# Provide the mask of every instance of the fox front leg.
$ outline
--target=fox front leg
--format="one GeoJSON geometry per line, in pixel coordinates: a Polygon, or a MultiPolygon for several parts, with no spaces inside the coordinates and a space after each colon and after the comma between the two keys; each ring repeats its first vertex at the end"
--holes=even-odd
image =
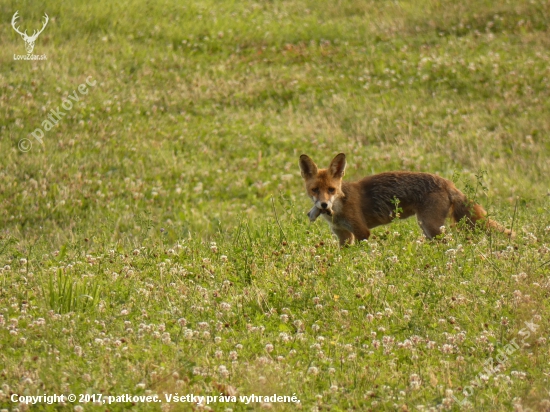
{"type": "Polygon", "coordinates": [[[321,213],[321,210],[315,206],[314,205],[310,211],[309,211],[307,215],[308,215],[310,222],[314,222],[321,213]]]}

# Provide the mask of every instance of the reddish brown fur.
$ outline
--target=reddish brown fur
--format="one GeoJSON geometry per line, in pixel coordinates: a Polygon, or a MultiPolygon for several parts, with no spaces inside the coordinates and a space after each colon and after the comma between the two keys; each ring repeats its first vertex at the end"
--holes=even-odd
{"type": "Polygon", "coordinates": [[[341,153],[333,159],[328,169],[318,169],[314,162],[306,155],[300,156],[300,166],[308,194],[322,211],[323,215],[339,239],[341,245],[353,243],[354,239],[363,240],[369,238],[371,229],[377,226],[387,224],[397,217],[395,199],[397,199],[400,212],[398,217],[403,220],[415,214],[423,231],[429,239],[439,235],[447,217],[451,218],[455,223],[465,219],[471,227],[479,221],[484,221],[486,228],[492,228],[510,235],[514,235],[498,223],[486,217],[486,212],[482,206],[469,201],[463,193],[458,190],[452,182],[433,174],[401,171],[376,174],[355,182],[342,182],[346,163],[345,155],[341,153]],[[328,192],[334,188],[334,193],[328,192]]]}

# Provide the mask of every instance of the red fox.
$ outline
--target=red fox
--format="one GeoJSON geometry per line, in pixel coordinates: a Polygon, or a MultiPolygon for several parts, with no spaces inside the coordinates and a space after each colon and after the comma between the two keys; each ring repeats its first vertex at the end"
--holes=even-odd
{"type": "Polygon", "coordinates": [[[341,246],[352,243],[356,240],[368,240],[372,228],[389,223],[396,217],[404,219],[416,214],[420,226],[427,237],[431,239],[441,234],[446,218],[450,216],[455,223],[465,218],[468,225],[473,226],[479,221],[484,223],[486,228],[491,228],[504,233],[509,236],[514,236],[512,232],[493,220],[486,217],[487,213],[480,205],[470,201],[451,181],[430,173],[399,171],[376,174],[355,182],[342,182],[346,165],[346,154],[340,153],[332,161],[328,169],[319,169],[312,159],[305,154],[300,156],[300,164],[301,174],[305,181],[306,191],[315,204],[308,214],[312,222],[321,214],[327,220],[333,232],[338,238],[341,246]],[[400,210],[397,217],[395,211],[400,210]]]}

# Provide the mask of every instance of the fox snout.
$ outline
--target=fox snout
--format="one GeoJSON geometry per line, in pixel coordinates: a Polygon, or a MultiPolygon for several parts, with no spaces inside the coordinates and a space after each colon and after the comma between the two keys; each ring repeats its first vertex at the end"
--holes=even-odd
{"type": "Polygon", "coordinates": [[[334,203],[330,200],[317,200],[314,198],[313,198],[316,207],[322,211],[328,211],[332,210],[332,203],[334,203]]]}

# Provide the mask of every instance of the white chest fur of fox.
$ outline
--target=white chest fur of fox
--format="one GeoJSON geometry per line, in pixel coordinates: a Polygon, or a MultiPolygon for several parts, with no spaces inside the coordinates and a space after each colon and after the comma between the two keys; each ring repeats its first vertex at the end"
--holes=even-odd
{"type": "Polygon", "coordinates": [[[308,213],[309,221],[314,222],[322,213],[342,245],[351,244],[356,240],[365,240],[369,238],[371,228],[389,223],[393,220],[397,199],[401,219],[416,215],[420,226],[426,236],[430,239],[439,235],[447,217],[457,222],[463,219],[471,226],[481,222],[487,229],[494,229],[510,236],[515,235],[495,221],[486,217],[487,213],[481,206],[471,201],[448,180],[433,174],[401,171],[380,173],[355,182],[342,182],[346,165],[345,155],[341,152],[332,161],[327,169],[321,169],[306,155],[300,156],[300,167],[308,195],[315,204],[308,213]]]}

